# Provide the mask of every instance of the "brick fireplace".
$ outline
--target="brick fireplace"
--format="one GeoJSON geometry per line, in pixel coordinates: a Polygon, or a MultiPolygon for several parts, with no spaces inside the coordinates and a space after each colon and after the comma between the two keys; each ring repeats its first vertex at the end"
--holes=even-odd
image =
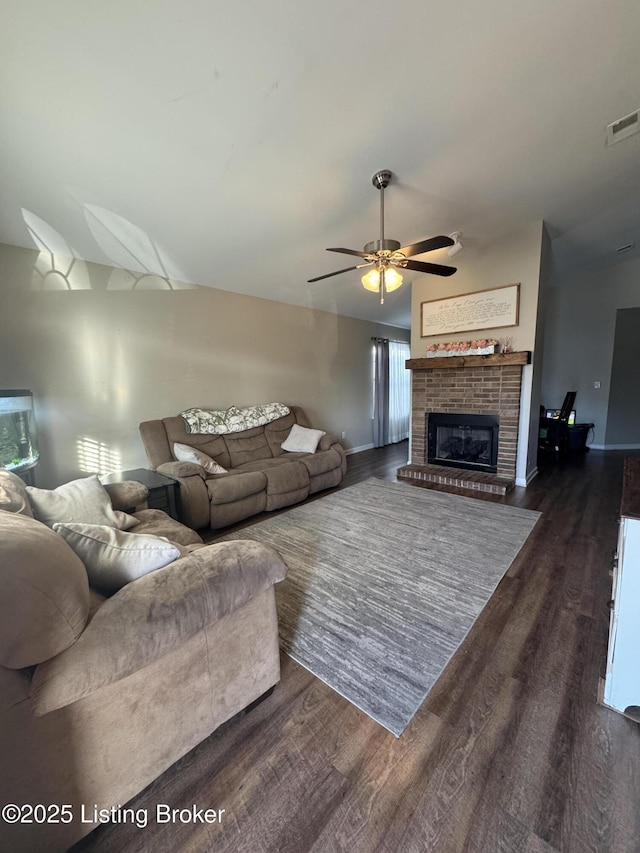
{"type": "Polygon", "coordinates": [[[405,363],[412,373],[411,463],[399,469],[398,478],[419,480],[466,489],[504,493],[513,487],[515,483],[522,376],[522,366],[530,362],[530,352],[519,352],[482,356],[463,356],[411,359],[405,363]],[[429,464],[427,458],[427,426],[430,413],[443,413],[455,415],[494,415],[499,423],[497,460],[495,474],[429,464]]]}

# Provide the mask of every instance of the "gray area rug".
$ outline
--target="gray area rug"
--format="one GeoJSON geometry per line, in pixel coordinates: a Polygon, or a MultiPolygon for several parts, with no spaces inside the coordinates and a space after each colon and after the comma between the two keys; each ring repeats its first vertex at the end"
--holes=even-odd
{"type": "Polygon", "coordinates": [[[228,535],[221,539],[251,539],[271,545],[280,553],[290,569],[287,578],[275,587],[282,647],[294,659],[394,734],[400,736],[474,623],[537,522],[540,513],[373,478],[228,535]]]}

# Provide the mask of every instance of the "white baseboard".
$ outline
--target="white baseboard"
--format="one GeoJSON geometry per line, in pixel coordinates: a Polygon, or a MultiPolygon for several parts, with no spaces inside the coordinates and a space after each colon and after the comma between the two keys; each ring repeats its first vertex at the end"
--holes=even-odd
{"type": "Polygon", "coordinates": [[[539,473],[538,468],[534,467],[527,475],[525,478],[520,477],[516,477],[515,484],[519,486],[527,487],[539,473]]]}
{"type": "Polygon", "coordinates": [[[346,455],[350,455],[356,453],[361,452],[365,450],[373,449],[374,447],[373,442],[365,445],[355,447],[345,450],[346,455]]]}
{"type": "Polygon", "coordinates": [[[640,450],[640,444],[592,444],[587,447],[594,450],[640,450]]]}

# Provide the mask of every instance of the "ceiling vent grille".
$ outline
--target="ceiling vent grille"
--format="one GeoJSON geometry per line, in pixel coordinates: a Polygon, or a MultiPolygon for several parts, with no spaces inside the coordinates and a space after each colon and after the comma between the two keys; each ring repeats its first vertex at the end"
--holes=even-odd
{"type": "Polygon", "coordinates": [[[607,126],[607,136],[606,145],[610,146],[638,132],[640,128],[640,109],[615,121],[607,126]]]}

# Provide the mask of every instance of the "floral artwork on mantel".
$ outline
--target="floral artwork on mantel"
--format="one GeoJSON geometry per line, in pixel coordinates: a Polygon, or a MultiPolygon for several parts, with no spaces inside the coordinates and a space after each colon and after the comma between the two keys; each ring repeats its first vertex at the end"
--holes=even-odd
{"type": "Polygon", "coordinates": [[[444,342],[437,344],[430,344],[427,348],[426,353],[427,357],[441,357],[495,354],[499,349],[499,345],[497,340],[489,339],[480,339],[471,341],[444,342]]]}

